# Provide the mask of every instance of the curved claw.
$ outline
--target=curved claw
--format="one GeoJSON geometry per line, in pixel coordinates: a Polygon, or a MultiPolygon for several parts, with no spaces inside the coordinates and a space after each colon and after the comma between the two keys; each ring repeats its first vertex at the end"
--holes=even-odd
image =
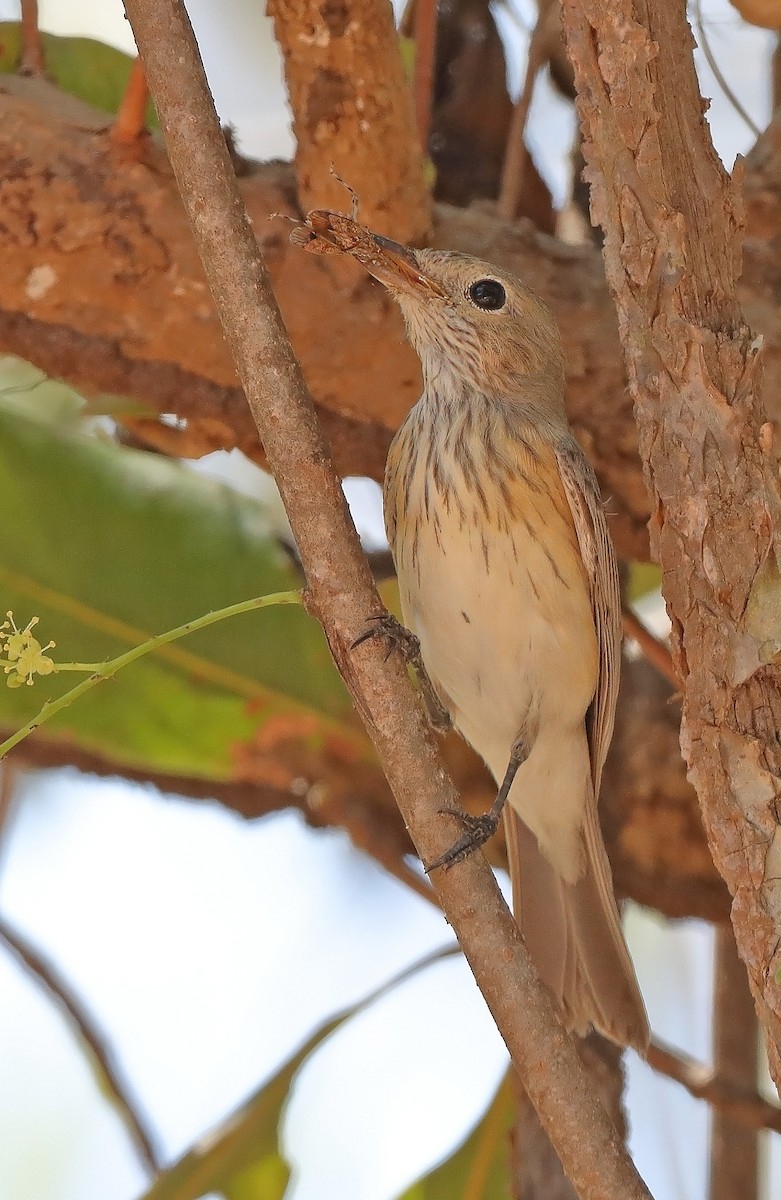
{"type": "Polygon", "coordinates": [[[419,639],[391,614],[386,612],[369,618],[367,627],[352,644],[351,650],[372,638],[385,639],[388,644],[385,660],[389,658],[394,649],[400,650],[406,662],[415,672],[432,726],[440,732],[446,731],[451,725],[450,715],[437,694],[435,689],[429,678],[423,661],[419,639]]]}
{"type": "Polygon", "coordinates": [[[448,869],[465,859],[494,835],[498,827],[499,815],[492,811],[476,816],[468,814],[458,809],[440,809],[441,813],[453,816],[465,827],[465,832],[456,842],[425,869],[427,874],[438,868],[448,869]]]}

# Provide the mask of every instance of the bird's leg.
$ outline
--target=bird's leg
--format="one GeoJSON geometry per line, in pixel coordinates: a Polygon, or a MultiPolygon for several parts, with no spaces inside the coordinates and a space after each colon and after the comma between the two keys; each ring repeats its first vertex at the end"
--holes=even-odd
{"type": "Polygon", "coordinates": [[[530,747],[523,735],[519,735],[512,746],[509,762],[502,782],[494,802],[488,812],[477,816],[466,813],[459,809],[446,808],[439,811],[456,818],[465,828],[464,834],[445,852],[426,868],[426,874],[439,867],[447,869],[462,861],[496,833],[501,815],[514,779],[519,768],[528,758],[530,747]]]}
{"type": "Polygon", "coordinates": [[[371,619],[371,624],[352,644],[353,649],[369,639],[384,639],[388,645],[386,660],[395,648],[401,652],[406,662],[414,671],[432,726],[440,732],[445,732],[450,728],[452,723],[450,715],[437,694],[425,667],[418,638],[389,612],[371,619]]]}

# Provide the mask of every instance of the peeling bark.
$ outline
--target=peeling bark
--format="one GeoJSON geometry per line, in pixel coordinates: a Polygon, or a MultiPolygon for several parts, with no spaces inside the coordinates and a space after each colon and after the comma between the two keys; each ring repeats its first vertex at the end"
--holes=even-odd
{"type": "Polygon", "coordinates": [[[771,424],[766,424],[759,392],[759,343],[743,317],[737,292],[743,215],[739,178],[729,178],[714,151],[704,121],[684,3],[661,0],[564,0],[564,21],[575,71],[594,219],[605,230],[605,272],[617,307],[620,332],[640,435],[640,448],[653,505],[652,538],[663,569],[663,589],[673,624],[673,646],[684,687],[681,745],[701,803],[711,850],[733,896],[732,917],[739,951],[746,964],[776,1083],[781,1083],[781,834],[777,804],[781,779],[781,697],[778,536],[781,525],[781,492],[771,424]]]}

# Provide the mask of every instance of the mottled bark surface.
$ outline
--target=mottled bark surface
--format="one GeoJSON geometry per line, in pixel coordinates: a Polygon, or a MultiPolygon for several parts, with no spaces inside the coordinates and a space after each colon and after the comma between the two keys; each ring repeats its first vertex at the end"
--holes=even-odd
{"type": "MultiPolygon", "coordinates": [[[[151,139],[141,161],[129,161],[109,145],[106,119],[41,81],[4,79],[0,95],[0,350],[19,354],[80,389],[129,396],[150,412],[133,420],[134,429],[152,444],[189,457],[236,445],[257,460],[262,453],[233,371],[164,153],[151,139]],[[184,416],[187,428],[175,430],[156,421],[159,411],[184,416]]],[[[268,221],[269,212],[298,213],[294,176],[285,164],[270,164],[242,178],[240,186],[268,261],[279,301],[342,474],[381,476],[391,435],[419,393],[418,359],[404,342],[398,313],[382,291],[349,263],[289,252],[285,223],[268,221]]],[[[511,227],[480,211],[437,208],[433,243],[482,255],[521,273],[551,303],[564,331],[568,367],[567,406],[573,425],[596,467],[613,514],[612,527],[620,552],[629,557],[647,557],[648,498],[642,477],[616,327],[600,256],[591,246],[568,247],[523,225],[511,227]]],[[[781,242],[768,246],[769,233],[781,230],[779,123],[766,134],[751,159],[751,217],[764,237],[749,242],[742,294],[752,321],[765,332],[768,396],[781,408],[781,336],[776,311],[781,242]]]]}
{"type": "Polygon", "coordinates": [[[713,149],[703,117],[684,2],[565,0],[564,19],[574,66],[592,191],[592,213],[605,231],[605,271],[617,306],[620,332],[640,433],[640,446],[654,507],[652,535],[663,568],[665,597],[673,623],[674,647],[684,685],[682,746],[701,804],[713,857],[734,896],[731,918],[767,1039],[772,1072],[781,1083],[781,837],[777,804],[781,779],[780,583],[777,556],[781,501],[773,437],[759,398],[759,342],[742,315],[737,293],[742,220],[741,185],[725,173],[713,149]]]}
{"type": "MultiPolygon", "coordinates": [[[[512,1200],[577,1200],[577,1193],[565,1174],[555,1150],[539,1121],[532,1105],[519,1083],[517,1090],[518,1113],[511,1146],[512,1200]]],[[[624,1079],[623,1057],[621,1049],[595,1033],[580,1042],[580,1055],[591,1080],[594,1091],[601,1101],[622,1138],[626,1141],[627,1125],[623,1103],[624,1079]]]]}
{"type": "Polygon", "coordinates": [[[424,240],[430,225],[430,201],[414,119],[411,88],[405,77],[390,2],[380,0],[269,0],[268,9],[285,62],[285,73],[297,145],[295,163],[300,204],[304,211],[317,207],[342,210],[349,206],[344,187],[330,173],[331,164],[360,197],[361,219],[381,233],[406,243],[424,240]]]}

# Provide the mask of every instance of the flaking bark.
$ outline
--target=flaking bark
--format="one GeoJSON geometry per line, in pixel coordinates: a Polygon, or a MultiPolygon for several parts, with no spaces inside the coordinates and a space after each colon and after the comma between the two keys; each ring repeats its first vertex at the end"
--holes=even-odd
{"type": "Polygon", "coordinates": [[[772,427],[766,424],[759,391],[760,342],[743,318],[737,294],[743,214],[739,179],[727,176],[713,149],[703,115],[683,1],[564,0],[564,21],[575,71],[594,218],[604,229],[606,276],[615,301],[648,485],[653,500],[652,537],[663,568],[663,590],[673,623],[674,647],[684,685],[682,748],[701,803],[712,854],[733,895],[732,917],[740,954],[746,964],[776,1083],[781,1083],[781,849],[777,801],[781,779],[781,695],[778,545],[781,503],[772,427]]]}

